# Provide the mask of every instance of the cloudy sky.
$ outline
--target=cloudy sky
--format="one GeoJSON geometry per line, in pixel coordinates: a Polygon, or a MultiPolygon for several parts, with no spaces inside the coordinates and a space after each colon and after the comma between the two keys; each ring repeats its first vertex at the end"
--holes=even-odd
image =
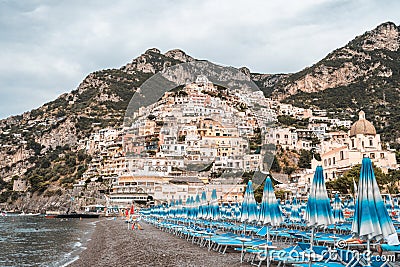
{"type": "Polygon", "coordinates": [[[218,64],[237,67],[246,66],[255,72],[270,73],[296,72],[314,63],[333,50],[344,45],[356,36],[374,28],[382,22],[392,21],[399,25],[400,21],[400,1],[338,0],[235,1],[231,0],[223,1],[214,0],[206,1],[175,0],[111,1],[102,0],[84,1],[28,1],[0,0],[0,118],[21,113],[37,107],[55,98],[62,93],[74,90],[88,73],[105,68],[116,68],[126,64],[149,48],[156,47],[163,52],[179,47],[195,58],[206,59],[218,64]]]}

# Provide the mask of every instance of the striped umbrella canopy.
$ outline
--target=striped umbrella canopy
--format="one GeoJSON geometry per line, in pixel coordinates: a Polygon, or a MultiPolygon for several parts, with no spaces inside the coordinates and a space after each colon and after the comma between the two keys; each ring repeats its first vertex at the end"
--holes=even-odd
{"type": "Polygon", "coordinates": [[[209,214],[208,218],[215,221],[219,219],[220,215],[220,212],[218,200],[217,196],[216,189],[213,189],[212,191],[210,204],[209,209],[209,214]]]}
{"type": "Polygon", "coordinates": [[[378,241],[387,236],[396,232],[391,219],[383,202],[375,176],[373,169],[371,160],[368,158],[363,158],[358,189],[358,194],[352,226],[352,232],[361,239],[368,240],[368,245],[370,240],[374,239],[378,241]]]}
{"type": "Polygon", "coordinates": [[[267,177],[265,181],[261,206],[260,214],[259,218],[259,222],[263,224],[268,224],[272,226],[274,226],[278,225],[283,222],[283,218],[282,213],[279,207],[274,191],[271,179],[270,177],[267,177]]]}
{"type": "Polygon", "coordinates": [[[290,214],[291,212],[292,205],[291,204],[290,200],[286,200],[283,206],[283,210],[284,209],[286,214],[290,214]]]}
{"type": "Polygon", "coordinates": [[[190,196],[190,198],[189,196],[186,204],[187,208],[187,218],[189,219],[193,219],[194,207],[193,208],[194,204],[194,200],[192,196],[190,196]]]}
{"type": "Polygon", "coordinates": [[[204,190],[201,195],[201,202],[198,215],[198,218],[205,219],[207,216],[208,208],[206,194],[204,190]]]}
{"type": "Polygon", "coordinates": [[[300,222],[302,219],[300,212],[300,206],[298,202],[296,197],[294,197],[292,203],[291,207],[291,211],[289,220],[292,222],[300,222]]]}
{"type": "Polygon", "coordinates": [[[304,213],[307,207],[307,203],[303,200],[299,203],[300,209],[300,213],[304,213]]]}
{"type": "Polygon", "coordinates": [[[254,193],[251,179],[247,185],[242,204],[241,213],[241,222],[247,222],[249,223],[256,222],[258,218],[257,217],[257,205],[256,201],[254,197],[254,193]]]}
{"type": "Polygon", "coordinates": [[[334,200],[333,203],[333,212],[334,222],[337,223],[345,221],[344,217],[342,204],[341,200],[339,196],[339,194],[335,194],[334,200]]]}
{"type": "Polygon", "coordinates": [[[399,201],[400,200],[396,197],[393,198],[394,206],[394,210],[400,210],[399,201]]]}
{"type": "Polygon", "coordinates": [[[162,217],[166,217],[168,216],[169,206],[168,204],[163,204],[162,207],[162,217]]]}
{"type": "Polygon", "coordinates": [[[199,218],[199,217],[201,202],[199,194],[197,194],[195,199],[194,208],[194,217],[195,219],[199,218]]]}
{"type": "MultiPolygon", "coordinates": [[[[332,209],[326,188],[323,170],[322,166],[317,166],[313,179],[311,186],[306,209],[305,216],[308,226],[311,226],[312,228],[310,243],[310,251],[313,251],[314,235],[315,227],[322,226],[327,226],[333,223],[333,218],[332,209]]],[[[312,262],[310,257],[310,266],[312,262]]]]}
{"type": "Polygon", "coordinates": [[[315,171],[313,180],[311,186],[306,209],[305,218],[307,222],[308,226],[316,227],[319,226],[327,226],[333,223],[333,219],[332,210],[326,188],[325,183],[324,175],[322,166],[318,166],[315,171]]]}
{"type": "Polygon", "coordinates": [[[224,220],[225,219],[227,219],[227,205],[223,204],[222,204],[220,208],[220,218],[224,220]]]}
{"type": "Polygon", "coordinates": [[[232,206],[228,203],[225,207],[225,219],[231,220],[233,219],[232,212],[232,206]]]}
{"type": "Polygon", "coordinates": [[[354,211],[355,207],[355,202],[354,198],[350,198],[348,204],[347,208],[350,210],[354,211]]]}
{"type": "Polygon", "coordinates": [[[383,197],[385,205],[385,206],[389,214],[393,211],[393,208],[391,199],[390,195],[384,195],[384,199],[383,197]]]}
{"type": "Polygon", "coordinates": [[[171,200],[169,207],[168,213],[168,217],[172,218],[175,217],[175,201],[173,200],[171,200]]]}
{"type": "Polygon", "coordinates": [[[235,221],[240,221],[241,217],[241,209],[242,209],[240,205],[238,204],[240,203],[235,203],[234,207],[232,209],[232,216],[235,221]]]}
{"type": "Polygon", "coordinates": [[[183,202],[181,198],[179,198],[177,208],[177,217],[184,217],[184,211],[183,202]]]}

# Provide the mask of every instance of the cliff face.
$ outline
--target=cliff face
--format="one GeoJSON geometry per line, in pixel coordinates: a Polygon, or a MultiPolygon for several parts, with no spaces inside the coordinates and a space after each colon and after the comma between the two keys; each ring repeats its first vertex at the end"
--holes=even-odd
{"type": "Polygon", "coordinates": [[[283,99],[291,95],[295,95],[299,92],[311,93],[356,83],[361,80],[365,82],[378,77],[392,77],[394,71],[391,67],[392,63],[398,61],[399,55],[398,49],[400,44],[399,29],[395,24],[389,22],[380,25],[375,29],[355,38],[345,46],[334,51],[316,64],[297,73],[291,74],[271,85],[274,89],[273,95],[279,99],[283,99]]]}

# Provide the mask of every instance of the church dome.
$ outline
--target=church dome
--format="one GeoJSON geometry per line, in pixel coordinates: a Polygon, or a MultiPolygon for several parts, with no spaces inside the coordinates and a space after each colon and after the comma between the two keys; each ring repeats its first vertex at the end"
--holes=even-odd
{"type": "Polygon", "coordinates": [[[362,111],[360,111],[359,114],[359,120],[354,123],[351,127],[350,132],[350,137],[356,136],[357,134],[370,135],[376,135],[376,130],[372,123],[365,119],[365,113],[362,111]]]}

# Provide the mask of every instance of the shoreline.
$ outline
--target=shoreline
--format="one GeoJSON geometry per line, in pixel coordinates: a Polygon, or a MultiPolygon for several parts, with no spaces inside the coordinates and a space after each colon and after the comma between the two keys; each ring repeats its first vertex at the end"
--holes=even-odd
{"type": "Polygon", "coordinates": [[[210,251],[206,248],[202,248],[197,245],[173,235],[162,231],[142,221],[141,225],[144,230],[134,230],[128,229],[128,224],[123,221],[120,217],[115,220],[111,219],[103,219],[96,223],[94,231],[90,239],[87,244],[87,248],[79,254],[79,258],[64,266],[76,267],[91,266],[197,266],[241,266],[240,261],[240,253],[227,253],[223,255],[214,251],[210,251]]]}

